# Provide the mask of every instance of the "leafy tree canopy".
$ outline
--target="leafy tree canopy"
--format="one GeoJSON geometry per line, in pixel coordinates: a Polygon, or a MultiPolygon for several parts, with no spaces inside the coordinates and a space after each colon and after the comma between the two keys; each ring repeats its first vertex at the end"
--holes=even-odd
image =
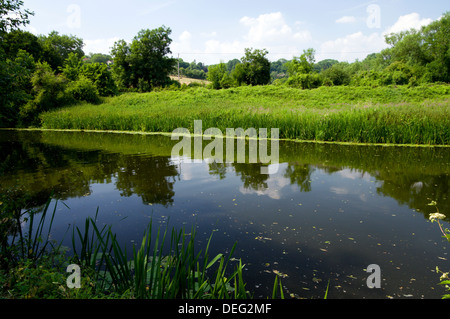
{"type": "Polygon", "coordinates": [[[116,79],[120,82],[121,86],[128,88],[134,88],[140,91],[149,91],[155,87],[167,86],[170,82],[169,74],[173,71],[177,60],[166,56],[171,53],[170,46],[172,41],[170,37],[171,29],[163,26],[159,28],[151,30],[141,30],[135,37],[130,46],[123,40],[116,42],[112,50],[112,55],[114,59],[113,71],[116,79]]]}
{"type": "Polygon", "coordinates": [[[0,0],[0,35],[7,32],[18,29],[20,26],[24,26],[28,24],[30,15],[31,16],[35,14],[27,9],[22,9],[23,1],[19,0],[0,0]]]}
{"type": "Polygon", "coordinates": [[[68,58],[70,53],[74,53],[81,59],[84,55],[83,48],[84,44],[82,39],[71,35],[60,35],[57,31],[53,31],[46,35],[41,35],[39,38],[41,45],[43,49],[43,60],[47,62],[54,70],[58,70],[59,68],[63,67],[64,61],[68,58]]]}

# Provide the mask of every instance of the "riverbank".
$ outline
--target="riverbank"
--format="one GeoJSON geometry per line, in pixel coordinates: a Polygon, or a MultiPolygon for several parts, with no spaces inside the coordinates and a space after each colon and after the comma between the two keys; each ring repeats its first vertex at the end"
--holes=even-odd
{"type": "Polygon", "coordinates": [[[429,85],[410,88],[405,86],[372,88],[366,87],[322,87],[312,90],[301,90],[280,86],[269,85],[257,87],[242,87],[223,90],[212,90],[201,87],[145,93],[129,93],[106,99],[99,105],[85,103],[41,114],[41,128],[46,129],[143,132],[166,133],[182,127],[194,132],[194,120],[202,120],[204,129],[214,127],[225,132],[226,128],[279,128],[280,139],[308,141],[375,144],[424,145],[450,145],[450,85],[429,85]]]}

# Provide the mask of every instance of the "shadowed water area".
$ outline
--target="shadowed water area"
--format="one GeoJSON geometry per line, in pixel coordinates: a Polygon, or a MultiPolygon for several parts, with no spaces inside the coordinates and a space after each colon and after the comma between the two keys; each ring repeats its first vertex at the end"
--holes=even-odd
{"type": "Polygon", "coordinates": [[[281,276],[287,298],[322,298],[330,281],[329,298],[440,298],[445,293],[435,269],[449,270],[448,242],[442,237],[437,224],[429,222],[428,215],[437,211],[427,204],[436,200],[440,212],[450,217],[450,148],[426,148],[336,145],[280,141],[279,168],[275,174],[261,174],[262,164],[202,161],[198,163],[183,157],[172,157],[171,150],[177,142],[166,136],[151,135],[73,132],[6,131],[0,131],[0,193],[9,192],[18,198],[26,198],[29,206],[38,207],[45,204],[50,196],[59,203],[52,233],[52,239],[63,240],[70,246],[68,227],[83,224],[87,217],[94,217],[97,207],[99,223],[110,225],[124,245],[139,244],[145,229],[150,221],[188,231],[193,226],[197,228],[198,249],[202,249],[213,231],[211,255],[227,252],[237,242],[234,258],[241,259],[245,265],[244,279],[255,298],[270,296],[275,275],[281,276]],[[369,289],[365,283],[370,274],[365,269],[372,264],[380,265],[381,272],[381,289],[369,289]]]}

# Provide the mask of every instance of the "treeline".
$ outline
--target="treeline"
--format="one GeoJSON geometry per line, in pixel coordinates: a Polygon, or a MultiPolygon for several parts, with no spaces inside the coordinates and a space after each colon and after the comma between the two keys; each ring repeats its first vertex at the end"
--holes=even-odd
{"type": "Polygon", "coordinates": [[[368,55],[364,60],[351,63],[328,59],[315,63],[315,49],[304,50],[303,54],[290,60],[282,59],[271,63],[267,58],[268,51],[262,50],[253,50],[247,49],[244,57],[239,61],[234,60],[209,67],[208,77],[214,88],[226,88],[231,86],[267,84],[284,85],[305,89],[316,88],[320,86],[338,86],[343,85],[362,86],[408,85],[413,86],[428,83],[450,83],[450,14],[448,11],[438,20],[418,30],[414,29],[386,36],[386,42],[390,47],[380,52],[368,55]]]}
{"type": "Polygon", "coordinates": [[[70,35],[62,35],[55,31],[48,34],[36,36],[19,28],[29,23],[30,11],[22,9],[23,1],[5,0],[0,3],[0,127],[39,125],[38,114],[60,107],[82,102],[99,103],[102,97],[112,96],[122,92],[147,92],[160,88],[183,89],[179,82],[171,79],[170,74],[210,81],[209,88],[220,89],[246,85],[286,85],[290,87],[305,89],[336,85],[374,86],[393,85],[418,85],[422,83],[450,82],[450,47],[449,43],[450,25],[450,13],[445,13],[442,18],[419,30],[412,30],[387,36],[386,40],[391,48],[370,55],[364,60],[350,63],[333,60],[315,61],[315,51],[311,49],[305,50],[300,56],[288,61],[284,59],[272,62],[267,59],[267,49],[246,49],[243,58],[209,66],[195,61],[190,63],[170,57],[171,29],[164,26],[151,30],[141,30],[130,43],[122,40],[116,42],[108,55],[96,53],[85,55],[83,39],[70,35]]]}
{"type": "Polygon", "coordinates": [[[154,30],[141,30],[130,45],[123,41],[117,41],[110,55],[98,54],[85,55],[83,39],[70,35],[62,35],[55,31],[48,34],[37,36],[29,32],[23,31],[21,27],[27,25],[33,12],[22,8],[23,0],[2,0],[0,6],[0,127],[10,127],[39,125],[39,114],[57,108],[82,102],[100,103],[102,97],[113,96],[122,91],[133,91],[146,92],[158,87],[172,86],[169,74],[174,70],[176,59],[166,57],[170,52],[170,29],[162,27],[154,30]]]}
{"type": "Polygon", "coordinates": [[[197,64],[196,60],[190,63],[184,61],[180,58],[177,63],[177,68],[178,69],[174,70],[173,75],[179,75],[183,77],[192,78],[194,79],[207,80],[208,66],[199,61],[197,64]]]}
{"type": "Polygon", "coordinates": [[[0,88],[1,92],[0,117],[0,126],[30,125],[35,122],[37,114],[65,105],[69,105],[83,101],[94,103],[100,102],[100,96],[111,96],[118,92],[117,87],[107,64],[100,62],[93,62],[86,57],[82,49],[83,41],[75,36],[61,35],[55,31],[47,35],[36,36],[28,32],[13,29],[10,33],[3,33],[0,48],[0,88]]]}

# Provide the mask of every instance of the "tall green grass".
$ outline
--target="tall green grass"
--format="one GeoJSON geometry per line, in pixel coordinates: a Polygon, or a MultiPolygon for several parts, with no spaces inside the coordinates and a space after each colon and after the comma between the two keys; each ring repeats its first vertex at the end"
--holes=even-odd
{"type": "Polygon", "coordinates": [[[15,265],[20,261],[26,260],[32,264],[36,264],[38,260],[45,256],[49,256],[60,251],[62,245],[51,239],[51,231],[56,213],[56,204],[53,210],[50,209],[51,200],[48,200],[42,208],[28,208],[26,204],[26,198],[17,196],[17,192],[12,190],[7,190],[0,194],[0,268],[8,269],[11,265],[15,265]]]}
{"type": "Polygon", "coordinates": [[[312,90],[302,90],[277,86],[243,87],[217,91],[203,88],[191,88],[179,91],[164,91],[141,94],[131,93],[107,99],[101,105],[83,104],[62,109],[41,115],[42,128],[51,129],[105,130],[148,132],[171,132],[177,128],[183,127],[193,132],[194,120],[202,120],[204,129],[214,127],[221,129],[225,133],[226,128],[280,128],[280,138],[319,141],[367,143],[422,144],[436,144],[441,145],[450,143],[450,85],[430,85],[412,88],[404,87],[380,87],[376,88],[356,87],[323,87],[312,90]]]}
{"type": "MultiPolygon", "coordinates": [[[[74,225],[71,236],[73,255],[67,256],[60,249],[62,244],[49,240],[57,206],[50,212],[50,201],[40,210],[28,210],[18,217],[16,213],[8,215],[13,202],[0,202],[2,226],[9,224],[8,229],[2,229],[2,243],[0,253],[0,260],[4,267],[0,268],[0,296],[12,295],[16,298],[45,295],[54,298],[70,297],[97,298],[170,299],[245,299],[253,298],[243,278],[244,265],[240,259],[231,271],[230,262],[237,244],[235,244],[227,256],[220,253],[211,258],[210,247],[213,235],[211,235],[203,251],[196,252],[196,231],[194,226],[189,234],[184,231],[159,227],[155,233],[151,221],[143,234],[140,246],[133,245],[131,255],[113,231],[111,226],[99,226],[95,217],[86,219],[83,227],[74,225]],[[82,292],[68,292],[64,282],[53,282],[65,278],[60,265],[75,263],[82,268],[82,292]],[[28,231],[22,235],[21,227],[12,227],[16,217],[21,222],[26,219],[28,231]],[[48,262],[48,256],[58,256],[58,265],[52,261],[48,262]],[[25,273],[24,277],[15,275],[7,280],[4,278],[17,273],[25,273]],[[19,291],[23,296],[12,294],[10,290],[19,291]],[[43,274],[48,275],[52,282],[47,282],[43,274]],[[56,269],[42,270],[43,266],[56,269]],[[35,274],[31,285],[30,274],[35,274]],[[10,287],[7,292],[2,291],[4,287],[10,287]],[[45,224],[49,229],[44,233],[45,224]],[[21,279],[28,282],[16,282],[21,279]],[[40,213],[40,218],[34,219],[40,213]]],[[[281,284],[276,279],[272,296],[278,296],[281,284]]]]}
{"type": "Polygon", "coordinates": [[[110,227],[99,228],[94,218],[88,218],[85,224],[84,231],[77,227],[72,236],[75,262],[88,269],[95,270],[95,280],[98,284],[98,289],[106,291],[113,291],[118,295],[128,294],[137,299],[222,299],[234,298],[241,299],[250,298],[243,279],[243,265],[241,260],[232,273],[228,271],[229,262],[236,246],[234,245],[229,255],[218,254],[210,260],[209,250],[212,234],[203,252],[195,253],[195,240],[196,232],[194,227],[189,235],[183,230],[179,231],[166,229],[162,232],[159,228],[152,244],[152,223],[150,223],[143,236],[140,247],[133,246],[131,259],[127,259],[128,253],[121,245],[110,227]],[[79,248],[75,243],[76,239],[81,244],[79,248]]]}

